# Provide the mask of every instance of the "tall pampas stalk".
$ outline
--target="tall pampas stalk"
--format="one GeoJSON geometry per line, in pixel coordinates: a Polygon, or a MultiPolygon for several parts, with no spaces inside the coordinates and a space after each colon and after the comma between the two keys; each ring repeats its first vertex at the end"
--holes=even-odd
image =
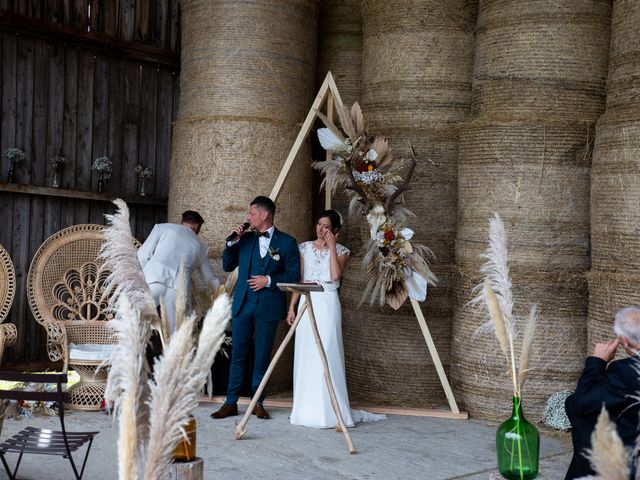
{"type": "Polygon", "coordinates": [[[105,241],[100,251],[99,258],[103,259],[106,265],[111,271],[106,283],[115,285],[115,291],[110,300],[111,306],[115,307],[118,298],[124,294],[129,298],[129,302],[139,310],[143,317],[147,317],[152,321],[158,321],[155,303],[145,279],[141,266],[138,260],[134,237],[131,232],[129,220],[129,210],[125,202],[120,199],[116,199],[112,202],[118,207],[116,213],[112,215],[105,215],[108,226],[103,233],[105,241]]]}
{"type": "Polygon", "coordinates": [[[503,222],[498,214],[494,214],[489,223],[489,243],[486,251],[481,255],[486,261],[479,270],[484,276],[484,282],[475,289],[480,293],[471,303],[476,304],[483,304],[489,315],[489,321],[478,329],[476,334],[489,330],[493,331],[498,341],[507,363],[512,384],[514,397],[521,397],[522,389],[528,372],[531,352],[535,330],[537,306],[533,304],[525,327],[519,359],[516,364],[515,343],[517,334],[516,329],[516,324],[513,312],[514,304],[512,292],[512,283],[509,272],[507,239],[503,222]]]}
{"type": "Polygon", "coordinates": [[[115,285],[115,299],[111,306],[115,311],[115,318],[109,322],[118,338],[109,362],[110,369],[105,397],[113,406],[114,417],[118,419],[119,428],[118,451],[120,480],[151,479],[164,479],[168,477],[174,449],[180,440],[190,413],[197,405],[198,394],[205,383],[213,361],[225,337],[224,332],[230,316],[230,300],[226,294],[220,295],[205,316],[196,349],[193,330],[195,315],[186,317],[186,292],[183,268],[177,294],[176,319],[180,325],[163,355],[155,364],[154,379],[149,379],[146,349],[152,329],[167,325],[167,316],[162,299],[162,320],[158,315],[138,260],[134,240],[130,230],[128,208],[122,200],[115,200],[119,212],[107,216],[109,225],[104,234],[106,241],[100,254],[112,272],[109,278],[110,285],[115,285]]]}
{"type": "Polygon", "coordinates": [[[230,315],[230,298],[225,294],[218,297],[205,317],[199,339],[197,349],[193,347],[193,327],[195,316],[188,316],[181,323],[164,354],[155,365],[155,375],[151,384],[150,409],[150,425],[149,442],[146,454],[147,461],[144,476],[146,480],[163,479],[167,477],[173,451],[183,433],[183,427],[189,420],[188,415],[197,405],[199,392],[204,384],[213,361],[225,338],[225,328],[230,315]]]}
{"type": "Polygon", "coordinates": [[[139,310],[133,306],[126,295],[121,295],[118,301],[116,317],[109,322],[110,327],[114,329],[118,341],[115,345],[109,362],[110,368],[104,400],[112,404],[113,417],[118,419],[119,427],[118,449],[119,467],[119,480],[137,479],[138,463],[140,458],[139,445],[143,444],[147,429],[142,425],[147,415],[147,406],[144,401],[147,384],[148,369],[146,364],[145,351],[150,334],[149,322],[141,321],[139,310]]]}
{"type": "Polygon", "coordinates": [[[629,464],[630,458],[618,433],[615,425],[610,419],[607,410],[603,407],[597,421],[596,426],[591,438],[592,442],[592,447],[586,453],[593,469],[596,473],[596,476],[583,477],[578,480],[628,480],[630,471],[629,464]]]}

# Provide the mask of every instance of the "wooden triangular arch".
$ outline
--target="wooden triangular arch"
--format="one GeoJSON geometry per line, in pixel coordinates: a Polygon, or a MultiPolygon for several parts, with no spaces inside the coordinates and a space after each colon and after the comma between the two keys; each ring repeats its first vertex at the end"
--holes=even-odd
{"type": "MultiPolygon", "coordinates": [[[[333,129],[337,128],[333,122],[334,114],[337,109],[343,109],[343,103],[331,72],[328,72],[317,94],[294,143],[288,155],[284,165],[270,194],[270,198],[275,201],[279,194],[286,178],[304,142],[312,128],[315,120],[319,117],[327,127],[333,129]],[[323,115],[318,115],[324,105],[327,112],[323,115]]],[[[411,298],[411,303],[444,391],[448,401],[451,412],[444,412],[440,410],[421,410],[421,415],[443,417],[458,419],[468,419],[468,414],[459,410],[451,388],[419,303],[411,298]]],[[[331,207],[331,195],[326,191],[325,202],[326,209],[331,207]]],[[[332,155],[327,151],[327,159],[332,155]]]]}

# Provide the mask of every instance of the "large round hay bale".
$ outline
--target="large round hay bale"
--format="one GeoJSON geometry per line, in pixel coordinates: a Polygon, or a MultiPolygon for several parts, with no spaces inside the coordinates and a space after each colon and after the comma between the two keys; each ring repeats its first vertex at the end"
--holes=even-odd
{"type": "Polygon", "coordinates": [[[640,109],[637,113],[638,119],[634,121],[622,121],[618,118],[612,118],[615,114],[615,110],[607,109],[607,113],[601,119],[598,124],[591,182],[592,264],[593,271],[632,274],[637,274],[640,270],[640,237],[639,233],[640,217],[640,109]]]}
{"type": "Polygon", "coordinates": [[[611,339],[613,335],[613,319],[615,314],[620,308],[630,305],[640,305],[640,280],[639,275],[620,273],[592,271],[589,275],[589,299],[588,348],[591,349],[595,343],[611,339]]]}
{"type": "MultiPolygon", "coordinates": [[[[210,246],[214,258],[219,258],[229,229],[243,221],[249,202],[257,195],[269,195],[314,97],[317,23],[317,0],[259,0],[250,2],[186,0],[181,3],[182,21],[180,96],[178,117],[174,125],[170,172],[169,219],[176,220],[185,209],[198,209],[206,221],[201,235],[210,246]]],[[[308,149],[303,149],[292,169],[277,201],[276,223],[279,228],[299,238],[307,237],[307,224],[299,221],[311,213],[311,171],[308,161],[308,149]]],[[[278,367],[270,384],[271,389],[289,389],[291,385],[291,354],[278,367]]],[[[281,338],[286,328],[283,323],[279,334],[281,338]]]]}
{"type": "Polygon", "coordinates": [[[608,71],[607,94],[607,113],[614,111],[621,120],[626,119],[637,120],[640,107],[640,84],[638,80],[638,72],[640,68],[640,46],[638,40],[638,29],[640,25],[640,3],[633,0],[616,0],[613,4],[611,27],[611,47],[608,71]]]}
{"type": "Polygon", "coordinates": [[[456,283],[456,309],[453,330],[452,361],[453,383],[463,405],[473,416],[499,418],[508,412],[512,390],[502,354],[493,335],[470,339],[484,320],[466,305],[474,296],[473,287],[480,283],[479,269],[488,239],[488,219],[499,212],[506,226],[518,325],[521,326],[533,302],[538,304],[537,336],[534,342],[531,371],[524,395],[531,417],[541,414],[547,396],[557,390],[573,388],[581,369],[586,343],[586,272],[590,267],[589,222],[589,178],[595,122],[604,109],[604,95],[609,37],[610,3],[601,1],[575,2],[571,1],[481,0],[479,5],[472,103],[473,120],[461,128],[458,176],[458,228],[455,258],[461,274],[456,283]]]}
{"type": "MultiPolygon", "coordinates": [[[[450,283],[454,255],[457,161],[457,138],[456,123],[467,118],[470,103],[473,44],[476,5],[462,0],[422,0],[411,2],[396,0],[365,0],[363,4],[363,75],[362,104],[369,132],[385,134],[389,138],[397,158],[410,158],[410,143],[416,151],[418,165],[411,183],[412,189],[405,197],[408,207],[418,215],[408,226],[416,231],[415,240],[429,246],[435,253],[433,268],[440,280],[438,287],[430,289],[422,308],[444,366],[448,373],[452,317],[450,283]]],[[[429,406],[446,405],[446,401],[413,310],[408,302],[398,312],[389,308],[358,306],[364,286],[359,258],[351,258],[342,293],[345,352],[350,394],[358,399],[398,405],[429,406]]]]}
{"type": "Polygon", "coordinates": [[[320,13],[318,31],[317,85],[320,86],[328,71],[332,72],[342,100],[346,106],[350,106],[356,101],[361,101],[362,74],[362,25],[361,0],[327,0],[320,3],[320,13]]]}
{"type": "Polygon", "coordinates": [[[489,115],[506,121],[511,120],[553,119],[573,122],[582,120],[592,122],[602,113],[609,47],[610,2],[601,0],[577,2],[570,0],[549,0],[533,2],[529,0],[480,0],[478,16],[472,109],[473,116],[489,115]]]}
{"type": "MultiPolygon", "coordinates": [[[[313,0],[239,2],[192,0],[182,3],[181,77],[179,111],[174,127],[171,162],[169,216],[173,220],[183,210],[196,207],[213,228],[204,228],[202,234],[217,255],[221,252],[229,228],[242,221],[249,201],[258,194],[269,195],[314,96],[317,22],[317,2],[313,0]]],[[[309,214],[311,173],[304,148],[285,184],[277,203],[280,213],[275,216],[279,227],[297,236],[305,234],[297,221],[309,214]]]]}
{"type": "Polygon", "coordinates": [[[640,275],[637,270],[640,265],[640,242],[639,237],[640,207],[640,85],[637,80],[640,67],[640,45],[637,34],[640,27],[640,3],[629,0],[614,1],[612,18],[611,47],[607,88],[607,110],[598,123],[591,181],[592,269],[589,279],[589,297],[588,348],[592,348],[593,344],[612,337],[613,316],[620,308],[640,303],[640,275]]]}
{"type": "Polygon", "coordinates": [[[511,264],[530,268],[535,271],[586,271],[589,267],[589,173],[591,160],[590,141],[594,135],[594,126],[589,124],[541,123],[504,122],[479,119],[464,125],[460,131],[458,230],[456,245],[456,258],[458,267],[468,271],[477,271],[483,260],[479,257],[486,250],[488,220],[496,211],[501,215],[509,230],[509,255],[511,264]]]}

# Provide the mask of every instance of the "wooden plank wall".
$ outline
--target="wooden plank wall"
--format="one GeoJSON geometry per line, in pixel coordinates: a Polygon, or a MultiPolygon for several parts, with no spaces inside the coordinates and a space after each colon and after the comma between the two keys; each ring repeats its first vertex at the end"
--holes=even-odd
{"type": "MultiPolygon", "coordinates": [[[[133,230],[138,239],[144,240],[155,223],[166,221],[171,127],[176,115],[179,68],[110,54],[108,50],[84,47],[81,42],[71,44],[54,36],[32,35],[12,24],[11,28],[0,28],[0,152],[13,147],[24,149],[27,158],[16,170],[14,183],[39,186],[51,186],[53,174],[49,159],[58,152],[68,158],[61,182],[67,194],[76,191],[97,191],[98,177],[90,168],[94,159],[106,155],[113,160],[114,170],[109,193],[135,198],[137,185],[134,169],[138,163],[150,166],[155,174],[147,187],[147,204],[130,204],[133,230]]],[[[0,160],[0,243],[10,252],[16,268],[18,289],[8,320],[17,325],[18,345],[7,350],[3,363],[9,365],[46,360],[44,330],[33,319],[27,303],[25,285],[30,262],[42,242],[56,231],[75,224],[88,223],[104,223],[103,215],[112,211],[110,202],[6,192],[1,187],[7,179],[8,161],[3,156],[0,160]]],[[[179,23],[178,0],[0,0],[0,10],[24,16],[26,25],[35,18],[53,23],[62,23],[82,31],[98,31],[133,44],[145,44],[175,52],[179,47],[179,23]]]]}

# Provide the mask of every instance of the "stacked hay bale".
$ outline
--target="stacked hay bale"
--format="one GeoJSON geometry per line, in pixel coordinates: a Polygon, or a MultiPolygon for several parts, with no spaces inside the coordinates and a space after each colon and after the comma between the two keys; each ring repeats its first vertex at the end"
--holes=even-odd
{"type": "MultiPolygon", "coordinates": [[[[185,209],[198,209],[206,221],[201,235],[210,246],[215,260],[219,260],[229,228],[243,221],[249,201],[258,194],[269,195],[313,99],[315,92],[315,77],[317,14],[317,0],[259,0],[251,2],[186,0],[181,3],[182,24],[180,93],[179,114],[174,126],[170,169],[169,220],[176,220],[185,209]]],[[[309,216],[311,175],[307,151],[301,153],[285,184],[277,203],[276,222],[279,228],[301,238],[307,235],[306,224],[299,220],[309,216]]]]}
{"type": "Polygon", "coordinates": [[[614,1],[612,17],[611,45],[607,89],[606,112],[598,122],[591,181],[592,268],[589,278],[589,298],[588,351],[596,342],[612,338],[613,316],[618,309],[628,305],[640,305],[640,187],[640,84],[637,79],[640,68],[640,44],[637,33],[640,28],[640,3],[630,0],[614,1]]]}
{"type": "MultiPolygon", "coordinates": [[[[362,70],[362,29],[361,0],[325,0],[320,6],[317,71],[316,84],[319,89],[328,71],[332,72],[342,100],[345,106],[349,107],[356,101],[361,102],[362,70]]],[[[351,248],[358,246],[361,242],[360,235],[360,228],[363,221],[350,221],[346,222],[340,237],[340,242],[351,248]]],[[[346,221],[349,202],[344,192],[336,192],[332,200],[332,207],[341,213],[346,221]]],[[[317,195],[317,211],[324,210],[324,193],[317,195]]],[[[325,152],[321,149],[318,154],[322,156],[325,152]]],[[[338,122],[337,113],[333,119],[338,122]]]]}
{"type": "MultiPolygon", "coordinates": [[[[397,157],[410,158],[410,143],[416,151],[418,164],[411,183],[413,188],[405,197],[407,204],[418,216],[409,225],[415,232],[415,240],[429,246],[434,252],[433,268],[440,281],[439,286],[429,290],[428,298],[422,306],[444,366],[448,370],[452,312],[451,308],[450,279],[454,257],[456,203],[457,149],[456,124],[468,117],[470,103],[473,44],[473,31],[476,15],[476,3],[460,0],[422,0],[411,2],[396,0],[365,0],[363,4],[363,109],[370,131],[388,136],[397,157]]],[[[355,252],[348,264],[342,291],[343,318],[347,372],[351,396],[372,402],[425,407],[446,404],[445,397],[419,326],[409,302],[398,311],[385,307],[358,307],[364,285],[360,256],[355,252]]]]}
{"type": "Polygon", "coordinates": [[[589,178],[595,122],[603,110],[609,36],[610,2],[558,0],[528,1],[481,0],[479,5],[473,86],[472,120],[461,128],[458,185],[458,227],[455,256],[460,275],[457,280],[451,368],[454,392],[473,416],[499,418],[508,413],[512,393],[503,356],[493,335],[473,336],[484,319],[466,304],[474,297],[473,287],[479,284],[480,255],[487,246],[488,220],[495,211],[503,217],[509,242],[509,255],[518,326],[528,314],[531,303],[538,303],[538,326],[532,354],[532,368],[523,392],[530,417],[538,417],[550,393],[573,387],[582,368],[586,338],[587,297],[585,273],[589,268],[589,178]]]}

